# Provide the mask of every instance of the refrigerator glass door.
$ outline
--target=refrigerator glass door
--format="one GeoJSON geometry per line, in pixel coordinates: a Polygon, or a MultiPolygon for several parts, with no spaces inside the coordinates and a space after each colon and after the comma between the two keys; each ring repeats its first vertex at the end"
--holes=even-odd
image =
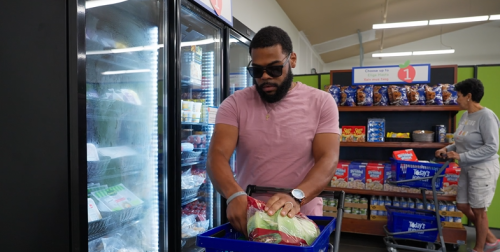
{"type": "Polygon", "coordinates": [[[182,169],[181,182],[181,206],[182,210],[181,225],[182,239],[181,243],[183,251],[202,251],[195,246],[196,235],[209,229],[220,225],[220,197],[210,182],[206,172],[206,162],[208,147],[215,126],[208,123],[208,110],[212,107],[219,107],[221,92],[221,35],[222,29],[209,22],[196,13],[183,6],[181,10],[181,54],[180,58],[181,74],[181,102],[182,106],[181,117],[181,165],[178,169],[182,169]]]}
{"type": "Polygon", "coordinates": [[[230,62],[229,60],[230,78],[230,95],[237,91],[253,85],[253,81],[246,68],[251,59],[249,52],[249,47],[250,41],[231,30],[230,36],[229,53],[230,62]]]}
{"type": "Polygon", "coordinates": [[[163,21],[163,9],[162,4],[154,0],[102,1],[95,0],[86,2],[86,85],[87,133],[88,243],[89,251],[159,251],[158,150],[158,103],[163,97],[158,95],[158,87],[162,74],[158,70],[164,68],[163,59],[163,46],[159,34],[163,21]]]}

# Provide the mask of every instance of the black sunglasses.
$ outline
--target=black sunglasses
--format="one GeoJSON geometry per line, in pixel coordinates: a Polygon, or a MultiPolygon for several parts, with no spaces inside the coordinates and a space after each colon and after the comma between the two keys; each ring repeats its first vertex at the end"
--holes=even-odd
{"type": "Polygon", "coordinates": [[[265,66],[267,67],[259,66],[251,66],[249,65],[253,62],[251,60],[247,66],[247,70],[252,77],[255,78],[260,78],[264,75],[264,70],[270,77],[274,78],[279,77],[281,76],[283,71],[282,70],[285,64],[289,61],[291,53],[289,55],[285,57],[286,61],[282,65],[272,66],[265,66]]]}

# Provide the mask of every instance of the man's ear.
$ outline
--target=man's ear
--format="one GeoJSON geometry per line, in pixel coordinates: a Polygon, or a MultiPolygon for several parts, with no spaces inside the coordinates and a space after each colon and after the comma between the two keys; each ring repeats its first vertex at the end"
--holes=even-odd
{"type": "Polygon", "coordinates": [[[297,56],[295,52],[292,52],[290,56],[290,64],[291,68],[295,68],[296,66],[297,56]]]}

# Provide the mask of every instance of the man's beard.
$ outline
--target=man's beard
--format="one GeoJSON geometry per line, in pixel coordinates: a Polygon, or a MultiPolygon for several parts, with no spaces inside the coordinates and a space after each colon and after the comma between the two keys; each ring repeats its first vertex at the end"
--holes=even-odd
{"type": "Polygon", "coordinates": [[[286,95],[291,87],[293,80],[293,74],[290,66],[289,69],[288,73],[286,77],[280,85],[273,83],[265,82],[260,85],[258,85],[255,79],[256,78],[253,78],[253,82],[261,98],[264,102],[271,103],[275,103],[283,99],[286,95]],[[272,86],[277,88],[274,94],[268,94],[261,88],[265,85],[272,86]]]}

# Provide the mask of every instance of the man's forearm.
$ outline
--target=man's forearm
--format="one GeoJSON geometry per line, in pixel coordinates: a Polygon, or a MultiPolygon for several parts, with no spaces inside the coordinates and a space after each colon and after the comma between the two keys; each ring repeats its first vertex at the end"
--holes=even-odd
{"type": "Polygon", "coordinates": [[[236,192],[240,191],[244,191],[237,183],[235,180],[227,159],[219,155],[210,155],[207,164],[207,171],[212,183],[217,191],[226,199],[236,192]]]}
{"type": "Polygon", "coordinates": [[[326,155],[319,159],[308,173],[304,179],[297,188],[302,190],[306,195],[306,204],[321,193],[331,180],[335,173],[338,162],[338,158],[326,155]]]}

